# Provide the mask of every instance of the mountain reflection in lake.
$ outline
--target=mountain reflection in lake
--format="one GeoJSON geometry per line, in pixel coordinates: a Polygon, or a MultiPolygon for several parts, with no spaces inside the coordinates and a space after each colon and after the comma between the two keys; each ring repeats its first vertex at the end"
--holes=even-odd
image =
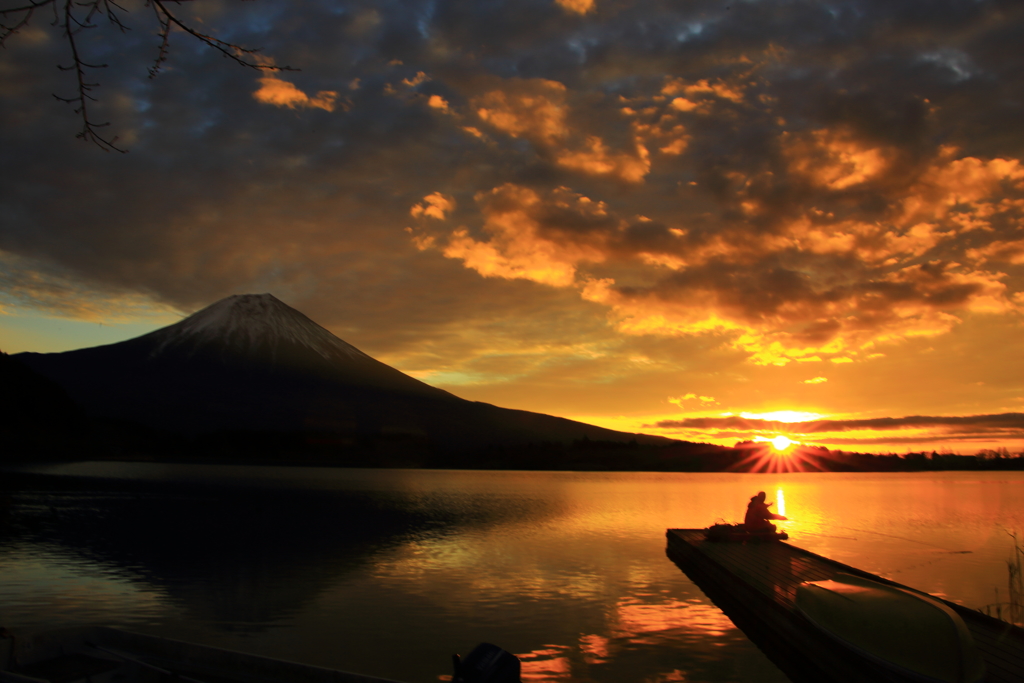
{"type": "Polygon", "coordinates": [[[749,496],[761,489],[785,503],[792,543],[976,608],[1005,598],[1006,564],[1013,542],[1003,529],[1024,529],[1023,473],[847,474],[758,475],[364,470],[99,463],[47,467],[61,478],[0,495],[0,625],[18,629],[97,623],[413,682],[445,680],[453,651],[465,653],[480,641],[492,641],[521,656],[525,681],[782,681],[787,680],[665,556],[665,527],[704,527],[719,518],[737,521],[749,496]]]}

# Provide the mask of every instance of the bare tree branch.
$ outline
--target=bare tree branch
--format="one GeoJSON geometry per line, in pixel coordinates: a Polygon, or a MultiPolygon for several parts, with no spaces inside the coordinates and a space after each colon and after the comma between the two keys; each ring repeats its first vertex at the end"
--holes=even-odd
{"type": "MultiPolygon", "coordinates": [[[[91,64],[84,61],[80,56],[76,39],[82,31],[96,27],[92,20],[99,11],[100,0],[77,4],[74,0],[64,0],[63,19],[61,26],[72,53],[73,61],[70,66],[57,65],[61,71],[74,71],[77,79],[77,97],[67,98],[54,94],[56,99],[69,104],[77,105],[73,112],[80,115],[83,125],[76,137],[96,144],[105,151],[128,152],[116,145],[117,137],[109,138],[103,136],[98,129],[108,126],[109,122],[97,123],[89,117],[88,103],[98,101],[89,93],[100,84],[87,80],[86,69],[106,68],[107,64],[91,64]],[[87,8],[87,12],[82,20],[75,16],[74,10],[76,5],[87,8]]],[[[116,24],[124,29],[118,20],[116,24]]]]}
{"type": "MultiPolygon", "coordinates": [[[[257,55],[262,48],[250,49],[218,39],[213,36],[201,33],[185,24],[169,11],[163,0],[148,0],[147,4],[153,6],[161,26],[160,36],[162,41],[159,55],[150,71],[150,76],[154,77],[159,71],[160,66],[166,59],[170,29],[172,25],[191,35],[207,45],[217,50],[240,65],[251,68],[264,71],[295,71],[299,70],[288,66],[278,66],[264,62],[247,60],[244,55],[257,55]]],[[[177,5],[186,0],[169,0],[177,5]]]]}
{"type": "Polygon", "coordinates": [[[47,5],[52,5],[53,0],[44,0],[41,2],[31,2],[30,4],[4,10],[0,10],[0,47],[6,47],[6,40],[11,36],[27,25],[34,14],[36,10],[47,5]],[[13,24],[7,25],[11,18],[15,20],[13,24]]]}
{"type": "MultiPolygon", "coordinates": [[[[106,68],[108,64],[93,64],[85,60],[79,49],[78,39],[84,31],[98,27],[94,20],[99,14],[123,33],[131,29],[122,21],[122,15],[129,12],[114,0],[61,0],[60,6],[57,0],[31,0],[26,4],[0,10],[0,47],[5,47],[8,39],[29,25],[37,10],[50,6],[54,13],[53,25],[59,27],[71,52],[72,62],[66,66],[58,64],[58,70],[75,72],[77,84],[77,96],[71,97],[53,96],[58,100],[74,106],[73,112],[81,117],[82,129],[75,136],[95,144],[105,151],[128,152],[116,145],[117,137],[108,138],[101,134],[100,129],[108,126],[109,122],[98,123],[90,118],[89,103],[98,101],[91,93],[100,83],[89,80],[87,70],[106,68]]],[[[292,67],[274,65],[270,59],[256,58],[261,49],[246,48],[199,31],[183,21],[168,8],[169,3],[179,4],[190,0],[147,0],[146,5],[153,8],[159,27],[157,35],[160,39],[157,57],[149,69],[150,78],[155,77],[169,57],[169,43],[172,27],[183,31],[242,66],[262,71],[298,71],[292,67]]]]}

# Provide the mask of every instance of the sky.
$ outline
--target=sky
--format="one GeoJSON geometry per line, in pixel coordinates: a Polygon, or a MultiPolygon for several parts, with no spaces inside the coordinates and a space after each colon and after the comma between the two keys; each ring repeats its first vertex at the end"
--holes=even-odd
{"type": "Polygon", "coordinates": [[[246,69],[176,28],[156,78],[148,77],[161,43],[152,7],[128,1],[119,30],[100,15],[75,40],[87,70],[89,115],[125,154],[75,138],[82,120],[62,98],[77,92],[69,44],[46,7],[6,41],[0,57],[0,350],[54,352],[119,341],[156,329],[231,294],[270,292],[381,362],[468,399],[561,416],[617,429],[720,444],[785,435],[798,442],[864,452],[1024,450],[1024,9],[1018,0],[736,1],[575,0],[199,1],[172,8],[186,24],[220,40],[256,49],[255,63],[298,70],[246,69]]]}

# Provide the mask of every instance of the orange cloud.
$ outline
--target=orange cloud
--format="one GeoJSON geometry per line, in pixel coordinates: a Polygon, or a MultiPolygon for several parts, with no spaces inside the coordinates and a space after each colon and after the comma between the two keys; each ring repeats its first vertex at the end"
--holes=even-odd
{"type": "MultiPolygon", "coordinates": [[[[687,134],[684,126],[675,122],[671,117],[663,116],[655,123],[644,123],[640,121],[634,121],[632,125],[636,142],[638,147],[644,145],[644,141],[658,146],[660,153],[675,156],[682,154],[687,148],[691,140],[691,136],[687,134]]],[[[643,156],[646,160],[646,147],[643,156]]]]}
{"type": "Polygon", "coordinates": [[[681,291],[668,297],[666,289],[618,288],[612,278],[590,279],[581,286],[581,297],[610,307],[610,319],[620,332],[638,335],[697,335],[713,333],[725,336],[733,347],[743,350],[756,365],[785,365],[794,361],[815,361],[850,362],[875,344],[945,334],[960,322],[953,312],[1003,313],[1018,310],[999,274],[965,269],[955,264],[934,263],[903,268],[871,282],[817,291],[807,282],[792,291],[789,299],[778,300],[779,287],[789,287],[768,274],[748,279],[742,274],[729,279],[694,279],[681,291]],[[757,295],[737,296],[746,287],[763,290],[757,295]]]}
{"type": "MultiPolygon", "coordinates": [[[[744,85],[731,85],[720,79],[714,82],[704,79],[693,82],[680,78],[669,78],[665,82],[658,95],[653,98],[654,105],[640,110],[646,113],[662,112],[666,118],[681,112],[685,113],[710,114],[716,105],[724,100],[738,104],[744,101],[744,85]],[[667,100],[668,104],[667,112],[661,104],[667,100]]],[[[637,110],[630,107],[622,111],[628,114],[635,114],[637,110]]]]}
{"type": "Polygon", "coordinates": [[[694,393],[689,393],[679,397],[668,397],[667,402],[683,409],[683,403],[690,400],[698,400],[701,406],[707,406],[719,404],[718,402],[713,396],[699,396],[694,393]]]}
{"type": "Polygon", "coordinates": [[[603,220],[606,215],[604,205],[560,187],[544,199],[535,191],[511,184],[506,184],[488,192],[480,193],[476,197],[485,218],[483,229],[490,238],[486,241],[475,240],[464,227],[452,233],[443,252],[446,257],[461,259],[465,265],[486,277],[499,277],[507,279],[523,279],[558,287],[574,286],[577,264],[588,261],[601,262],[606,256],[598,245],[589,243],[586,235],[573,236],[560,229],[559,217],[603,220]]]}
{"type": "Polygon", "coordinates": [[[565,97],[566,88],[560,82],[542,79],[510,79],[503,84],[503,88],[490,91],[471,101],[479,118],[497,129],[514,137],[525,137],[549,145],[566,136],[568,132],[565,121],[566,112],[565,97]]]}
{"type": "Polygon", "coordinates": [[[649,152],[643,144],[637,143],[635,156],[623,153],[610,153],[601,139],[595,136],[587,138],[586,149],[579,151],[564,150],[558,153],[557,163],[561,166],[593,175],[614,175],[628,182],[636,183],[641,182],[650,170],[649,152]]]}
{"type": "Polygon", "coordinates": [[[991,261],[1004,262],[1019,265],[1024,264],[1024,239],[1009,241],[996,240],[984,247],[966,250],[966,255],[973,261],[991,261]]]}
{"type": "Polygon", "coordinates": [[[440,110],[441,111],[447,113],[449,112],[449,103],[445,99],[438,95],[431,95],[428,99],[427,103],[429,107],[440,110]]]}
{"type": "Polygon", "coordinates": [[[894,152],[878,146],[871,146],[853,137],[850,131],[823,129],[800,134],[783,133],[781,143],[783,151],[789,161],[790,172],[806,178],[816,185],[834,190],[841,190],[875,179],[886,171],[893,160],[894,152]]]}
{"type": "Polygon", "coordinates": [[[318,108],[329,112],[334,110],[338,93],[333,91],[321,91],[311,98],[300,90],[296,86],[273,75],[268,75],[259,79],[261,86],[257,91],[253,93],[253,97],[259,101],[267,104],[294,109],[299,108],[318,108]]]}
{"type": "MultiPolygon", "coordinates": [[[[1003,228],[1024,227],[1024,200],[1007,197],[1006,190],[1024,190],[1024,169],[1018,160],[1008,159],[983,160],[972,157],[954,159],[955,149],[947,148],[905,187],[897,187],[898,196],[888,221],[838,220],[813,208],[802,216],[790,221],[781,234],[790,239],[796,249],[821,254],[851,254],[864,261],[893,265],[923,256],[941,244],[947,244],[965,232],[976,232],[975,244],[987,235],[997,236],[1003,228]]],[[[841,134],[817,131],[801,139],[791,138],[783,144],[790,161],[790,171],[811,179],[820,186],[829,189],[841,189],[880,179],[889,170],[894,154],[879,148],[867,148],[841,134]]],[[[1017,264],[1024,261],[1021,245],[1015,240],[995,240],[987,245],[975,246],[962,252],[965,259],[976,262],[997,261],[1017,264]]]]}
{"type": "Polygon", "coordinates": [[[424,197],[422,202],[414,205],[410,210],[410,215],[415,218],[428,217],[440,220],[445,220],[447,214],[454,210],[456,204],[454,198],[448,195],[444,195],[438,191],[424,197]]]}
{"type": "MultiPolygon", "coordinates": [[[[991,313],[1005,313],[1015,308],[1006,296],[1007,287],[1002,281],[1004,274],[963,269],[956,263],[934,261],[929,263],[911,266],[889,274],[884,278],[886,282],[912,286],[915,297],[937,309],[952,309],[991,313]]],[[[901,307],[901,303],[889,303],[897,312],[901,307]]]]}
{"type": "Polygon", "coordinates": [[[676,97],[671,102],[671,106],[675,109],[682,112],[699,111],[707,111],[708,107],[706,103],[696,102],[683,97],[676,97]]]}
{"type": "Polygon", "coordinates": [[[567,12],[583,15],[587,14],[595,8],[595,0],[555,0],[555,2],[567,12]]]}
{"type": "MultiPolygon", "coordinates": [[[[1024,263],[1024,239],[992,239],[1001,233],[984,225],[1020,226],[1024,204],[1006,193],[1024,189],[1024,169],[1017,160],[954,159],[952,149],[924,162],[911,162],[894,148],[860,139],[852,130],[839,127],[783,136],[780,145],[788,172],[808,181],[823,209],[809,202],[784,204],[791,186],[775,183],[772,171],[721,170],[725,201],[736,210],[711,229],[694,213],[676,227],[639,216],[626,220],[607,206],[563,187],[549,193],[509,183],[477,195],[482,217],[482,235],[464,227],[436,240],[445,255],[488,277],[526,279],[556,287],[575,288],[584,300],[604,305],[613,328],[626,335],[712,335],[743,353],[755,364],[848,363],[876,356],[877,345],[945,334],[960,324],[964,313],[1001,314],[1024,311],[1024,296],[1013,277],[984,266],[988,262],[1024,263]],[[832,203],[833,192],[861,188],[887,200],[872,214],[848,210],[842,203],[832,203]],[[960,237],[971,232],[970,250],[960,237]]],[[[582,137],[569,122],[568,92],[561,84],[537,80],[505,83],[477,100],[483,119],[498,131],[528,139],[562,169],[641,182],[651,170],[648,147],[675,140],[683,150],[689,135],[664,106],[627,108],[638,151],[629,154],[610,150],[599,136],[582,137]]],[[[743,92],[720,83],[671,81],[663,87],[664,96],[715,97],[738,101],[743,92]]]]}
{"type": "MultiPolygon", "coordinates": [[[[780,237],[790,241],[785,247],[813,254],[849,254],[869,263],[879,263],[888,261],[893,265],[900,261],[924,255],[942,241],[955,236],[953,232],[940,230],[938,225],[933,223],[920,223],[903,228],[879,222],[821,220],[817,215],[801,217],[788,223],[780,232],[780,237]]],[[[784,240],[777,238],[763,237],[750,247],[769,246],[784,247],[784,240]]]]}
{"type": "Polygon", "coordinates": [[[420,70],[413,78],[407,78],[402,80],[402,84],[408,87],[413,88],[432,79],[420,70]]]}
{"type": "Polygon", "coordinates": [[[630,152],[611,152],[601,137],[594,135],[574,135],[567,122],[569,107],[566,102],[567,90],[563,84],[545,79],[516,79],[505,80],[498,89],[493,89],[471,101],[479,118],[496,129],[511,136],[530,140],[539,151],[562,167],[589,175],[611,175],[631,183],[641,183],[650,170],[648,151],[639,137],[634,137],[634,149],[630,152]]]}
{"type": "MultiPolygon", "coordinates": [[[[989,228],[988,220],[996,213],[1021,210],[1020,202],[1008,201],[1001,191],[1007,186],[1023,189],[1024,169],[1018,160],[997,158],[986,161],[973,157],[954,159],[956,148],[943,148],[940,158],[920,177],[902,201],[902,220],[906,222],[941,220],[947,218],[955,207],[960,211],[974,214],[983,221],[967,224],[972,228],[989,228]],[[989,198],[995,198],[990,202],[984,202],[989,198]]],[[[960,218],[957,224],[964,225],[964,219],[960,218]]]]}
{"type": "MultiPolygon", "coordinates": [[[[1003,274],[945,261],[915,262],[940,244],[955,238],[956,231],[936,223],[916,223],[903,228],[884,222],[838,221],[813,210],[773,231],[751,232],[742,224],[693,241],[681,230],[675,247],[664,240],[657,245],[673,251],[638,251],[633,256],[644,263],[671,266],[677,273],[650,287],[620,287],[613,277],[591,278],[581,285],[582,298],[608,306],[610,319],[620,332],[639,335],[721,335],[730,345],[747,353],[753,363],[783,365],[793,362],[852,362],[877,344],[944,334],[961,322],[957,312],[1001,314],[1019,310],[1022,297],[1010,291],[1003,274]],[[852,259],[855,266],[839,272],[818,268],[815,258],[832,255],[852,259]],[[766,265],[783,256],[803,265],[789,270],[766,265]]],[[[999,243],[987,251],[972,251],[975,262],[988,254],[1016,259],[1018,245],[999,243]]]]}
{"type": "MultiPolygon", "coordinates": [[[[661,89],[661,94],[667,96],[685,95],[692,98],[708,95],[738,103],[744,101],[743,86],[729,85],[720,79],[713,83],[705,79],[699,80],[691,83],[681,78],[669,78],[661,89]]],[[[673,106],[684,111],[688,111],[677,105],[673,99],[673,106]]]]}
{"type": "Polygon", "coordinates": [[[687,148],[689,141],[689,137],[678,137],[659,149],[662,154],[676,155],[682,154],[687,148]]]}

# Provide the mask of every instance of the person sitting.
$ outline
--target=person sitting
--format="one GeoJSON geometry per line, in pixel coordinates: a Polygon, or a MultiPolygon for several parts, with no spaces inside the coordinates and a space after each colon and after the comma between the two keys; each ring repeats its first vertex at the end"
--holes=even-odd
{"type": "Polygon", "coordinates": [[[773,503],[765,501],[766,496],[765,492],[761,491],[751,498],[746,511],[744,522],[744,527],[747,531],[756,532],[775,532],[776,526],[769,521],[771,520],[787,520],[785,516],[773,513],[768,509],[773,503]]]}

